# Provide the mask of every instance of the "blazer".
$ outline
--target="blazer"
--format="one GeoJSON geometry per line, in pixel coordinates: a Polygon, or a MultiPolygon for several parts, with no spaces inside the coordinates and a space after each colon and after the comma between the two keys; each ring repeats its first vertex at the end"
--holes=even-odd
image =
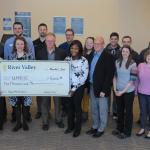
{"type": "Polygon", "coordinates": [[[0,57],[3,58],[4,58],[4,48],[2,44],[0,42],[0,57]]]}
{"type": "MultiPolygon", "coordinates": [[[[36,60],[48,60],[48,53],[46,48],[42,48],[44,49],[38,49],[36,53],[36,60]]],[[[56,47],[55,50],[55,59],[53,60],[64,60],[66,57],[67,56],[64,50],[61,49],[56,47]]]]}
{"type": "MultiPolygon", "coordinates": [[[[95,68],[93,75],[93,85],[94,93],[95,97],[100,97],[100,92],[104,92],[106,97],[108,97],[109,96],[111,92],[111,88],[112,82],[114,76],[115,70],[115,61],[113,57],[114,56],[112,56],[104,50],[103,50],[102,54],[101,54],[99,59],[98,60],[96,65],[95,68]]],[[[94,56],[94,51],[88,56],[89,68],[90,70],[92,60],[94,56]]],[[[88,78],[88,83],[90,86],[89,80],[88,78]]]]}

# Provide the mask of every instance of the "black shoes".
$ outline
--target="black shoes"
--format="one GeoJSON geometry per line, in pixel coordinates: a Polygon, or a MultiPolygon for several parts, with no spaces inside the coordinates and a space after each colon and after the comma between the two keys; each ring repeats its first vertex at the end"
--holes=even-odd
{"type": "Polygon", "coordinates": [[[130,137],[132,135],[128,135],[124,133],[119,131],[120,130],[115,129],[117,130],[113,130],[112,132],[112,136],[113,135],[119,138],[120,139],[124,139],[130,137]]]}
{"type": "Polygon", "coordinates": [[[67,134],[72,132],[74,130],[72,129],[67,128],[64,133],[67,134]]]}
{"type": "Polygon", "coordinates": [[[45,131],[49,130],[49,125],[47,124],[43,124],[42,129],[45,131]]]}
{"type": "Polygon", "coordinates": [[[71,129],[67,128],[64,133],[65,134],[69,134],[69,133],[73,132],[73,134],[73,137],[78,137],[80,135],[80,131],[74,131],[74,133],[73,131],[73,129],[71,129]]]}
{"type": "Polygon", "coordinates": [[[96,133],[97,131],[97,129],[94,129],[92,128],[86,132],[86,134],[91,135],[96,133]]]}
{"type": "Polygon", "coordinates": [[[22,124],[21,123],[17,123],[16,125],[12,130],[13,132],[17,132],[18,130],[22,128],[22,124]]]}
{"type": "Polygon", "coordinates": [[[104,133],[104,131],[100,132],[101,131],[97,131],[97,129],[94,129],[92,128],[86,132],[86,134],[91,135],[92,135],[92,137],[96,138],[101,137],[104,133]]]}
{"type": "Polygon", "coordinates": [[[101,131],[97,131],[94,135],[93,133],[93,137],[96,138],[101,137],[104,133],[104,131],[100,132],[101,131]]]}
{"type": "Polygon", "coordinates": [[[112,135],[116,136],[122,133],[118,130],[113,130],[112,133],[112,135]]]}
{"type": "Polygon", "coordinates": [[[117,137],[120,139],[125,139],[131,136],[129,135],[127,135],[123,133],[120,133],[117,137]]]}
{"type": "Polygon", "coordinates": [[[29,129],[28,125],[26,124],[28,123],[23,123],[23,129],[24,131],[28,131],[29,129]]]}
{"type": "Polygon", "coordinates": [[[0,124],[0,130],[3,130],[3,124],[0,124]]]}
{"type": "Polygon", "coordinates": [[[35,119],[39,119],[41,117],[41,113],[39,112],[37,112],[35,116],[35,119]]]}
{"type": "Polygon", "coordinates": [[[63,122],[62,121],[60,122],[56,122],[57,126],[60,128],[64,128],[65,127],[63,122]]]}
{"type": "Polygon", "coordinates": [[[75,131],[73,134],[73,137],[77,137],[81,134],[80,133],[79,131],[75,131]]]}

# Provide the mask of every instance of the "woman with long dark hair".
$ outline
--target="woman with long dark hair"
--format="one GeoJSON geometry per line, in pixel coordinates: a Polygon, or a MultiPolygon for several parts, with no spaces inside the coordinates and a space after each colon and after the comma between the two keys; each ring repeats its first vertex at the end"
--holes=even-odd
{"type": "Polygon", "coordinates": [[[70,62],[71,68],[71,73],[70,77],[71,83],[70,97],[68,101],[69,105],[68,110],[68,120],[67,129],[65,130],[65,134],[69,133],[73,131],[73,137],[76,137],[80,135],[81,127],[82,112],[81,105],[82,100],[83,96],[84,89],[84,85],[88,75],[88,62],[86,58],[82,56],[83,52],[83,50],[81,42],[77,40],[73,40],[70,46],[70,50],[71,56],[66,58],[65,60],[70,62]]]}
{"type": "Polygon", "coordinates": [[[119,138],[123,139],[131,136],[132,127],[133,119],[133,104],[135,92],[135,85],[134,83],[136,79],[137,72],[136,63],[133,61],[131,53],[131,48],[128,46],[123,46],[121,50],[121,55],[119,59],[117,60],[116,61],[116,73],[113,80],[114,91],[116,96],[117,104],[117,112],[118,116],[117,125],[117,129],[112,132],[112,134],[117,136],[119,138]]]}

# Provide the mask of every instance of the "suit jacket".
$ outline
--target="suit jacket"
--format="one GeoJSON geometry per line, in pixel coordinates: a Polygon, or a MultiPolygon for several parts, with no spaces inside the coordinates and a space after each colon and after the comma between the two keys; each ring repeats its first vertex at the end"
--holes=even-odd
{"type": "MultiPolygon", "coordinates": [[[[112,82],[114,76],[115,70],[115,62],[113,56],[109,55],[104,49],[102,53],[99,58],[95,67],[95,69],[93,75],[93,85],[94,93],[95,97],[100,97],[100,92],[104,92],[106,97],[108,97],[109,96],[111,92],[111,88],[112,82]]],[[[94,56],[94,52],[93,52],[89,55],[88,59],[89,65],[89,67],[91,67],[91,63],[94,56]]]]}
{"type": "Polygon", "coordinates": [[[0,57],[3,58],[4,58],[4,47],[0,42],[0,57]]]}
{"type": "Polygon", "coordinates": [[[70,57],[70,48],[69,50],[71,42],[70,44],[67,42],[65,42],[61,44],[60,43],[59,48],[60,48],[65,50],[68,57],[69,55],[70,57]]]}
{"type": "MultiPolygon", "coordinates": [[[[45,48],[41,49],[38,49],[36,53],[36,60],[48,60],[48,54],[47,49],[43,49],[45,48]]],[[[53,60],[64,60],[66,58],[66,54],[64,50],[61,49],[56,47],[55,50],[55,59],[53,60]]]]}

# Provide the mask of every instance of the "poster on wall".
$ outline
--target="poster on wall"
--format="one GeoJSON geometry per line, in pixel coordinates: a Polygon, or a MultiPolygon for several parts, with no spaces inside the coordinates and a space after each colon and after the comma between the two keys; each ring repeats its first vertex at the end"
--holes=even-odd
{"type": "Polygon", "coordinates": [[[20,22],[22,23],[24,28],[24,32],[23,35],[29,37],[31,37],[31,12],[15,12],[15,21],[20,22]]]}
{"type": "Polygon", "coordinates": [[[66,26],[66,17],[53,17],[53,32],[56,34],[65,34],[66,26]]]}
{"type": "Polygon", "coordinates": [[[84,30],[84,18],[82,18],[72,17],[71,20],[71,28],[74,30],[75,34],[80,35],[82,35],[84,30]]]}
{"type": "Polygon", "coordinates": [[[5,30],[10,31],[12,28],[12,22],[11,18],[3,18],[3,30],[4,30],[7,31],[5,30]]]}

